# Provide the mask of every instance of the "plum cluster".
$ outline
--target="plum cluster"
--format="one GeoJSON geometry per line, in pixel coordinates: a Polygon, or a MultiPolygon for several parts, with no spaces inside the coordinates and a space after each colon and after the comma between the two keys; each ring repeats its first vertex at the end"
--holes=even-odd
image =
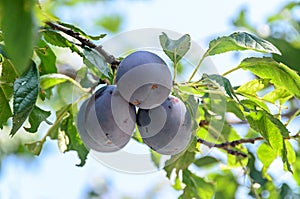
{"type": "Polygon", "coordinates": [[[160,57],[153,53],[146,51],[137,51],[132,53],[122,60],[116,74],[116,85],[109,85],[102,87],[93,95],[82,104],[79,111],[77,121],[77,127],[84,144],[89,148],[101,152],[113,152],[121,149],[128,143],[134,131],[136,123],[145,144],[155,151],[162,154],[169,155],[177,154],[183,151],[187,146],[191,138],[191,120],[190,115],[182,101],[177,97],[170,95],[172,84],[172,78],[171,73],[166,63],[160,57]],[[138,111],[136,113],[136,107],[138,107],[138,111]]]}

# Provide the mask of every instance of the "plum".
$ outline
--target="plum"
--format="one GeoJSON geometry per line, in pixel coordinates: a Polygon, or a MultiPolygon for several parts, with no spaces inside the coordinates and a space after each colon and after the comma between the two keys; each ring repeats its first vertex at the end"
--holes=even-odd
{"type": "Polygon", "coordinates": [[[191,139],[192,135],[191,128],[192,124],[190,115],[182,101],[176,97],[170,95],[165,102],[164,102],[158,107],[151,109],[139,109],[137,115],[137,122],[138,128],[145,144],[155,151],[161,154],[168,155],[174,155],[179,153],[185,150],[189,143],[191,139]]]}
{"type": "Polygon", "coordinates": [[[157,55],[151,52],[145,51],[137,51],[132,53],[122,60],[118,68],[116,75],[116,83],[121,95],[124,99],[132,104],[144,109],[150,109],[158,106],[166,100],[170,93],[172,86],[172,76],[170,71],[166,63],[157,55]]]}
{"type": "Polygon", "coordinates": [[[101,87],[91,98],[84,102],[80,109],[78,114],[77,125],[78,130],[82,139],[84,143],[87,147],[95,150],[101,152],[113,152],[122,149],[129,141],[134,130],[136,118],[136,114],[135,107],[127,102],[121,97],[119,92],[115,85],[112,85],[101,87]]]}

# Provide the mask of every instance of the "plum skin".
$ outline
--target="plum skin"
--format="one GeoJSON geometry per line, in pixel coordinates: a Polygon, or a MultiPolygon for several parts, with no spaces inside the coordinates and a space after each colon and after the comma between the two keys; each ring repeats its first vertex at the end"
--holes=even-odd
{"type": "Polygon", "coordinates": [[[174,155],[180,153],[186,149],[191,139],[192,135],[191,128],[192,124],[190,115],[182,101],[176,97],[170,95],[165,102],[160,106],[153,109],[139,109],[137,115],[137,122],[138,128],[145,144],[155,151],[161,154],[168,155],[174,155]]]}
{"type": "Polygon", "coordinates": [[[117,151],[123,148],[129,141],[133,132],[135,127],[136,115],[135,107],[124,100],[120,95],[115,85],[109,85],[101,88],[90,98],[84,102],[80,109],[78,114],[77,125],[78,130],[81,137],[84,143],[88,148],[101,152],[112,152],[117,151]]]}
{"type": "Polygon", "coordinates": [[[127,101],[141,108],[146,109],[150,109],[158,106],[166,100],[170,93],[172,86],[172,76],[170,71],[166,63],[157,55],[151,52],[145,51],[137,51],[132,53],[123,59],[119,65],[116,75],[116,83],[119,90],[123,98],[127,101]]]}

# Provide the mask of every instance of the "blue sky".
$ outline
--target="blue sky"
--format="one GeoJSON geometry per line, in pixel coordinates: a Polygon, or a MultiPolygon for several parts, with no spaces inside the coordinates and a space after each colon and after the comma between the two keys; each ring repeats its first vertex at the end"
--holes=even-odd
{"type": "MultiPolygon", "coordinates": [[[[156,185],[161,185],[165,188],[159,194],[159,198],[173,198],[178,195],[168,184],[169,183],[163,171],[142,175],[136,175],[117,172],[105,167],[90,156],[85,167],[79,168],[74,165],[79,163],[75,153],[71,153],[61,154],[57,148],[56,142],[50,141],[45,144],[45,149],[34,164],[18,160],[14,157],[10,157],[5,160],[2,169],[2,173],[0,177],[0,199],[11,199],[15,198],[26,199],[63,199],[67,198],[74,199],[78,199],[82,198],[82,192],[89,186],[97,186],[94,184],[108,183],[114,194],[107,198],[119,198],[118,194],[121,195],[129,195],[140,199],[146,191],[152,188],[156,185]]],[[[286,2],[285,0],[262,1],[260,0],[232,0],[228,1],[216,0],[205,1],[197,0],[186,1],[166,0],[162,1],[156,0],[152,1],[116,1],[108,2],[103,4],[99,3],[97,7],[89,6],[74,8],[63,9],[58,12],[58,16],[62,21],[71,22],[75,22],[81,27],[89,32],[97,32],[89,21],[98,16],[102,13],[107,14],[117,12],[123,13],[125,21],[121,31],[127,31],[142,28],[159,28],[168,29],[179,32],[183,34],[188,33],[192,36],[192,39],[196,41],[206,49],[209,39],[231,33],[235,29],[229,24],[232,19],[243,6],[249,7],[249,14],[251,21],[261,26],[265,21],[265,17],[279,9],[280,5],[286,2]]],[[[221,72],[235,63],[230,56],[223,55],[212,58],[214,62],[217,66],[225,63],[224,69],[220,69],[221,72]]]]}

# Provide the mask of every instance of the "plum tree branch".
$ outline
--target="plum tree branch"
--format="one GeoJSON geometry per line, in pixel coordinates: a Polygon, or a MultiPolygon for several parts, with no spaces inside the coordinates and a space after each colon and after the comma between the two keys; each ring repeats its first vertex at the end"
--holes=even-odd
{"type": "Polygon", "coordinates": [[[86,46],[93,49],[97,50],[104,58],[107,63],[111,64],[112,68],[115,67],[116,69],[119,64],[121,62],[115,58],[115,57],[104,50],[102,45],[97,46],[97,45],[92,42],[88,39],[80,35],[79,33],[67,28],[52,22],[48,21],[44,23],[46,24],[54,30],[57,30],[62,32],[74,38],[80,42],[82,46],[86,46]]]}
{"type": "MultiPolygon", "coordinates": [[[[244,153],[235,150],[230,148],[231,147],[235,147],[242,144],[249,143],[253,144],[257,141],[264,140],[266,139],[262,137],[255,137],[257,138],[253,138],[236,140],[229,142],[217,143],[209,142],[201,138],[197,138],[197,142],[198,142],[207,146],[210,148],[219,148],[224,150],[228,153],[234,155],[243,157],[247,157],[248,156],[244,153]]],[[[286,140],[300,138],[300,132],[296,133],[298,134],[284,138],[286,140]]]]}

